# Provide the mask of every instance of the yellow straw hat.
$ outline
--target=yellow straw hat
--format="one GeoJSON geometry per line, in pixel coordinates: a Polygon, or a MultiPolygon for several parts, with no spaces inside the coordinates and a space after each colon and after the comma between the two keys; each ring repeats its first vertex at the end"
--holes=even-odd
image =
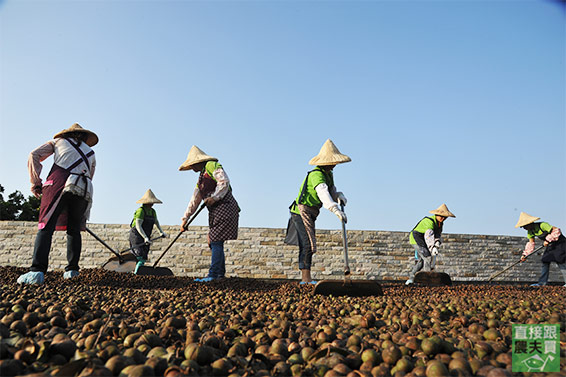
{"type": "Polygon", "coordinates": [[[82,128],[78,123],[74,123],[70,128],[66,129],[63,130],[56,134],[53,138],[59,138],[63,137],[68,134],[73,133],[77,133],[77,132],[86,134],[87,136],[87,140],[85,141],[88,146],[92,147],[97,144],[99,140],[96,134],[93,132],[89,130],[82,128]]]}
{"type": "Polygon", "coordinates": [[[540,219],[539,217],[535,217],[528,214],[524,212],[521,212],[520,215],[519,219],[516,225],[515,224],[515,228],[523,227],[524,226],[535,222],[536,221],[540,219]]]}
{"type": "Polygon", "coordinates": [[[214,157],[210,156],[206,154],[200,149],[197,146],[193,145],[190,150],[188,156],[186,160],[179,168],[180,171],[190,170],[194,165],[201,162],[212,161],[218,161],[218,159],[214,157]]]}
{"type": "Polygon", "coordinates": [[[449,211],[445,203],[441,205],[436,209],[428,212],[437,215],[439,215],[445,217],[456,217],[454,214],[449,211]]]}
{"type": "Polygon", "coordinates": [[[310,165],[327,166],[332,165],[336,165],[342,163],[350,162],[351,158],[341,153],[332,141],[329,138],[323,145],[318,155],[312,158],[309,162],[310,165]]]}
{"type": "Polygon", "coordinates": [[[154,194],[151,189],[148,189],[145,193],[142,198],[137,201],[136,203],[145,204],[160,204],[162,203],[154,194]]]}

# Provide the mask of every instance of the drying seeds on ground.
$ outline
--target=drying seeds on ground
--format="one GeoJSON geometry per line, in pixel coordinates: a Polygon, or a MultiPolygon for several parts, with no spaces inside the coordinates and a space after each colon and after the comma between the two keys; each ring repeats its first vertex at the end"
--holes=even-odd
{"type": "Polygon", "coordinates": [[[405,286],[402,282],[383,284],[383,296],[356,298],[313,295],[314,286],[296,283],[230,278],[203,284],[184,277],[137,276],[98,269],[83,269],[76,279],[64,280],[61,272],[48,272],[45,285],[18,285],[15,280],[26,269],[3,266],[0,270],[0,317],[1,347],[0,375],[71,376],[327,376],[484,376],[489,377],[519,375],[532,376],[564,376],[566,343],[564,324],[565,295],[563,286],[531,288],[526,285],[499,285],[457,284],[437,287],[405,286]],[[561,373],[511,373],[512,323],[523,324],[560,324],[561,373]]]}

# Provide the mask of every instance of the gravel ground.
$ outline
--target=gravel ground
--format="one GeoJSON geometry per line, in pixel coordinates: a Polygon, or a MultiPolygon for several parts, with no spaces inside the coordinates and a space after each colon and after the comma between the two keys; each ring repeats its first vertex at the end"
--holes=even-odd
{"type": "Polygon", "coordinates": [[[357,298],[313,295],[314,286],[302,286],[294,282],[231,278],[209,283],[195,283],[192,278],[140,276],[110,272],[100,269],[84,269],[76,279],[62,280],[62,272],[48,272],[43,286],[20,286],[15,279],[27,269],[0,266],[1,299],[0,304],[0,375],[68,375],[178,376],[182,375],[285,376],[444,376],[480,375],[490,377],[517,375],[537,376],[536,373],[512,373],[511,356],[511,323],[556,323],[561,325],[561,372],[553,374],[564,376],[566,343],[565,326],[566,288],[559,286],[532,288],[526,285],[455,284],[447,287],[406,286],[399,282],[382,284],[384,296],[357,298]]]}

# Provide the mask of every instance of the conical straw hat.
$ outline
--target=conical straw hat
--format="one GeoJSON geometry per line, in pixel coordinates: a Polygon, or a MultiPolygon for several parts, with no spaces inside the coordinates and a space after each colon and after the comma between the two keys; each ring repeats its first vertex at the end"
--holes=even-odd
{"type": "Polygon", "coordinates": [[[68,134],[78,132],[86,134],[87,136],[86,144],[90,146],[91,147],[97,144],[99,140],[96,134],[93,132],[89,130],[82,128],[78,123],[74,123],[70,128],[66,129],[63,130],[56,134],[53,138],[59,138],[63,137],[68,134]]]}
{"type": "Polygon", "coordinates": [[[539,217],[535,217],[528,214],[524,212],[521,212],[520,215],[519,219],[516,225],[515,224],[515,228],[523,227],[524,226],[532,223],[540,219],[539,217]]]}
{"type": "Polygon", "coordinates": [[[341,153],[332,141],[329,138],[323,145],[318,155],[312,158],[309,162],[310,165],[326,166],[331,165],[336,165],[342,163],[350,162],[351,158],[341,153]]]}
{"type": "Polygon", "coordinates": [[[137,201],[136,203],[145,204],[160,204],[162,203],[154,194],[151,189],[148,189],[145,193],[142,198],[137,201]]]}
{"type": "Polygon", "coordinates": [[[436,209],[428,212],[437,215],[439,215],[445,217],[457,217],[452,213],[450,212],[445,204],[444,203],[436,209]]]}
{"type": "Polygon", "coordinates": [[[212,161],[218,161],[218,159],[214,157],[210,156],[206,154],[200,149],[197,146],[193,145],[190,150],[188,156],[186,160],[179,168],[180,171],[191,170],[192,166],[201,162],[212,161]]]}

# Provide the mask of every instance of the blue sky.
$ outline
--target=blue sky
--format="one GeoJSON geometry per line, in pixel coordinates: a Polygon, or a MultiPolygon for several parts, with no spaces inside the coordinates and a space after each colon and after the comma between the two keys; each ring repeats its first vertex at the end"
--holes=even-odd
{"type": "MultiPolygon", "coordinates": [[[[514,227],[521,210],[566,230],[566,17],[563,3],[547,0],[503,1],[0,1],[0,182],[9,194],[17,189],[29,195],[29,180],[26,165],[29,152],[75,121],[98,134],[95,198],[90,221],[94,223],[129,223],[141,195],[150,187],[165,204],[155,206],[162,225],[178,225],[198,178],[195,173],[177,171],[193,144],[219,159],[231,179],[234,194],[242,208],[240,226],[285,228],[289,205],[296,196],[311,159],[329,137],[353,162],[335,167],[335,183],[348,199],[348,229],[409,231],[427,213],[444,202],[457,217],[446,222],[446,233],[526,235],[514,227]]],[[[316,223],[320,229],[341,229],[337,217],[324,209],[316,223]]],[[[207,225],[206,215],[199,216],[194,225],[207,225]]],[[[53,159],[47,159],[42,177],[46,176],[53,159]]]]}

